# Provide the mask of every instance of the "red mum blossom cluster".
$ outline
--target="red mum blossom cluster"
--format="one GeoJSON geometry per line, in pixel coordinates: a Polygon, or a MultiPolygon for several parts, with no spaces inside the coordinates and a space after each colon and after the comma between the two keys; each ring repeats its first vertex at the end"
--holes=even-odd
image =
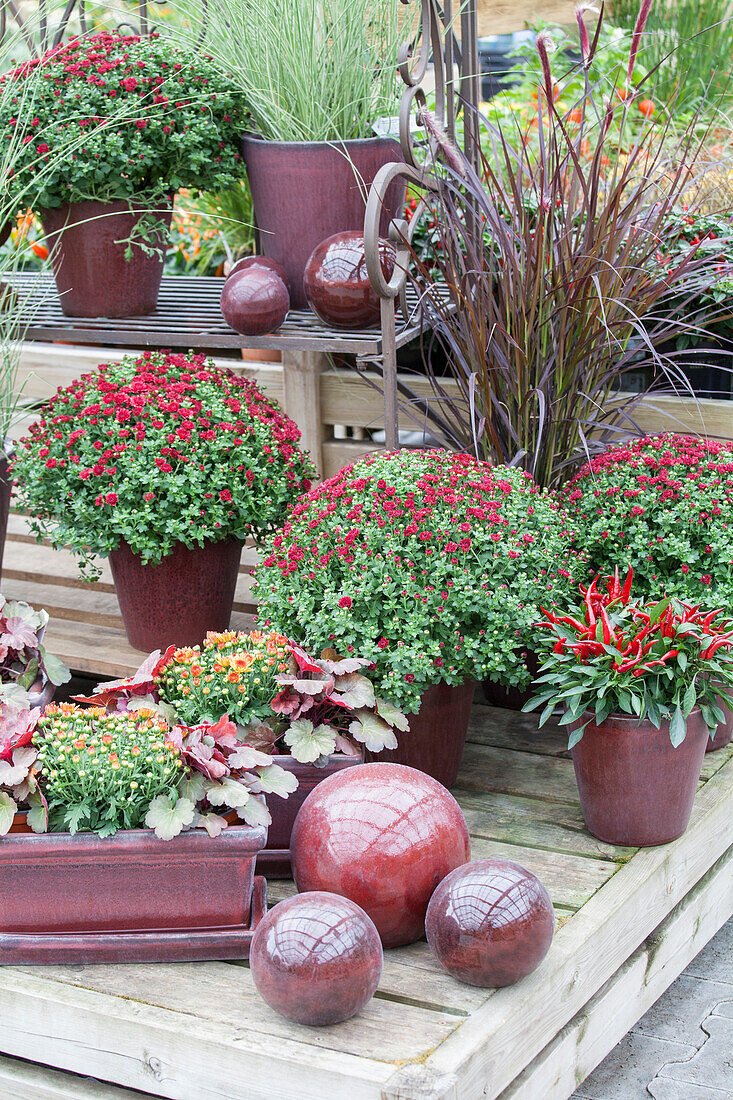
{"type": "Polygon", "coordinates": [[[570,571],[577,564],[563,514],[550,495],[541,491],[528,473],[516,469],[496,468],[467,456],[444,451],[402,452],[367,457],[305,495],[294,508],[282,531],[269,541],[269,552],[255,575],[262,621],[290,636],[299,636],[314,651],[328,646],[343,654],[357,653],[375,662],[372,678],[381,696],[416,711],[422,693],[434,682],[460,683],[489,675],[507,684],[525,684],[529,678],[522,650],[531,640],[540,605],[569,593],[570,571]]]}
{"type": "Polygon", "coordinates": [[[125,357],[121,362],[104,365],[55,394],[18,448],[15,472],[19,500],[32,517],[35,534],[74,549],[85,563],[90,553],[105,555],[123,540],[146,561],[157,563],[179,542],[190,546],[232,537],[260,536],[283,521],[289,502],[310,486],[310,463],[297,447],[300,434],[296,425],[250,381],[214,365],[202,355],[174,355],[148,351],[139,358],[125,357]]]}
{"type": "Polygon", "coordinates": [[[17,85],[17,95],[4,95],[0,107],[0,132],[7,147],[13,149],[13,176],[19,202],[25,189],[34,183],[34,205],[38,210],[93,198],[102,201],[163,195],[180,187],[219,190],[234,183],[240,174],[239,140],[245,121],[245,111],[228,78],[206,55],[183,49],[156,35],[144,37],[114,33],[80,37],[20,66],[2,79],[17,85]]]}
{"type": "Polygon", "coordinates": [[[627,714],[651,721],[659,728],[662,720],[671,720],[670,735],[675,746],[685,737],[687,717],[699,706],[712,735],[723,717],[720,701],[733,702],[733,623],[722,617],[722,608],[709,610],[667,597],[659,601],[640,602],[630,597],[634,573],[630,568],[622,586],[617,567],[605,580],[605,590],[599,588],[600,576],[586,588],[580,587],[582,603],[564,615],[542,609],[547,619],[538,626],[554,637],[554,645],[536,680],[538,694],[524,708],[545,707],[539,724],[543,724],[558,705],[566,709],[562,722],[571,727],[570,747],[577,742],[592,717],[599,725],[611,714],[627,714]]]}
{"type": "Polygon", "coordinates": [[[650,598],[660,591],[693,602],[703,600],[733,607],[733,444],[670,433],[639,439],[623,446],[613,447],[587,464],[563,490],[563,502],[574,521],[579,540],[587,548],[591,566],[598,571],[610,570],[617,560],[634,569],[638,591],[650,598]]]}

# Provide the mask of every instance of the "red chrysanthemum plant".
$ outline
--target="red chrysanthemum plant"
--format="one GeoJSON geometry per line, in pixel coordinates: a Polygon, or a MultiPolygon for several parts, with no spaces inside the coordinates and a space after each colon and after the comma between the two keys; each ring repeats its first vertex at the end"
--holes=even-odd
{"type": "Polygon", "coordinates": [[[568,746],[578,743],[588,722],[600,726],[610,715],[631,715],[660,727],[663,720],[669,720],[672,745],[680,745],[686,734],[686,721],[695,708],[699,708],[712,736],[724,716],[720,702],[733,706],[733,622],[723,617],[721,609],[708,610],[669,597],[653,602],[638,602],[631,597],[633,574],[631,569],[622,585],[617,567],[612,576],[596,577],[587,588],[580,586],[581,603],[564,614],[545,610],[546,620],[537,625],[550,635],[553,644],[535,680],[536,693],[523,708],[528,711],[541,707],[540,726],[547,722],[556,707],[565,709],[559,723],[572,727],[568,746]]]}

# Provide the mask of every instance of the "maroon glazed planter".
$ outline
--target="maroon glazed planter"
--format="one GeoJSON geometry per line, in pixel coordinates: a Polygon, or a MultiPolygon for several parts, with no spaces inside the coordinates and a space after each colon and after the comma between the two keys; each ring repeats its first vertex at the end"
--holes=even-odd
{"type": "Polygon", "coordinates": [[[122,616],[130,645],[134,648],[147,652],[174,644],[180,647],[193,646],[201,643],[207,631],[225,631],[229,625],[241,554],[241,544],[235,538],[218,542],[208,542],[202,547],[189,548],[181,543],[158,565],[143,564],[139,555],[134,554],[126,543],[122,543],[108,556],[122,616]]]}
{"type": "Polygon", "coordinates": [[[719,699],[718,701],[725,715],[724,721],[719,724],[713,738],[708,737],[706,748],[706,753],[718,750],[727,746],[733,738],[733,711],[719,699]]]}
{"type": "MultiPolygon", "coordinates": [[[[482,682],[483,694],[487,705],[502,708],[520,711],[534,694],[531,683],[527,688],[521,689],[515,686],[505,687],[496,682],[487,679],[482,682]]],[[[526,654],[526,665],[533,679],[538,674],[540,663],[538,656],[529,650],[526,654]]]]}
{"type": "Polygon", "coordinates": [[[297,777],[298,788],[285,799],[275,796],[266,800],[272,819],[268,832],[267,842],[257,861],[257,872],[271,878],[290,878],[292,873],[290,854],[291,835],[296,816],[306,798],[316,786],[331,775],[349,767],[363,763],[362,757],[351,757],[340,754],[331,754],[325,767],[319,769],[313,765],[299,762],[292,755],[275,755],[272,761],[297,777]]]}
{"type": "MultiPolygon", "coordinates": [[[[363,230],[367,191],[379,170],[384,164],[403,160],[399,143],[391,138],[376,137],[339,143],[321,142],[270,142],[249,135],[243,138],[242,149],[252,196],[261,252],[282,264],[289,277],[292,309],[307,309],[307,303],[303,283],[305,267],[314,248],[328,237],[345,230],[363,230]]],[[[405,189],[404,181],[395,181],[389,189],[380,226],[380,236],[388,236],[389,221],[403,209],[405,189]]]]}
{"type": "Polygon", "coordinates": [[[170,841],[163,841],[147,830],[122,831],[104,840],[91,833],[10,834],[0,839],[0,934],[64,932],[64,933],[240,927],[249,921],[256,855],[265,844],[267,829],[242,825],[228,828],[216,839],[201,831],[186,832],[170,841]]]}
{"type": "Polygon", "coordinates": [[[586,727],[581,740],[571,749],[584,820],[589,831],[599,839],[614,844],[635,847],[653,846],[670,842],[682,835],[688,824],[700,775],[709,733],[700,711],[695,709],[687,720],[687,736],[677,748],[672,745],[669,735],[669,721],[663,721],[659,730],[649,722],[626,716],[610,716],[599,728],[591,722],[586,727]]]}
{"type": "Polygon", "coordinates": [[[408,716],[410,731],[400,733],[398,748],[367,755],[367,759],[402,764],[424,772],[449,788],[455,784],[462,758],[476,683],[470,682],[460,685],[434,684],[422,695],[419,713],[408,716]]]}
{"type": "Polygon", "coordinates": [[[0,574],[1,574],[9,513],[12,488],[12,478],[9,474],[8,469],[10,459],[6,452],[0,451],[0,574]]]}
{"type": "Polygon", "coordinates": [[[151,255],[133,243],[131,259],[125,260],[126,242],[137,233],[140,221],[151,208],[144,202],[80,202],[42,210],[40,214],[48,245],[62,311],[68,316],[121,318],[151,314],[156,308],[172,214],[172,198],[151,212],[153,217],[164,225],[153,237],[151,243],[157,250],[151,255]]]}

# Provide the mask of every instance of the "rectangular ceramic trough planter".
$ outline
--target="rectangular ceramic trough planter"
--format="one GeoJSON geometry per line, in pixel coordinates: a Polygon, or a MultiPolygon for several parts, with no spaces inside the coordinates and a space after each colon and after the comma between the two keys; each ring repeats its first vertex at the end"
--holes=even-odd
{"type": "Polygon", "coordinates": [[[332,754],[323,768],[300,762],[290,755],[279,755],[274,758],[276,763],[294,775],[298,781],[298,788],[285,799],[278,797],[269,798],[267,802],[272,818],[268,833],[267,843],[257,860],[257,870],[269,878],[291,878],[290,839],[294,822],[300,808],[308,795],[316,786],[330,775],[343,769],[363,762],[361,757],[351,757],[340,754],[332,754]]]}
{"type": "Polygon", "coordinates": [[[124,831],[104,840],[91,833],[65,834],[10,834],[0,840],[0,964],[29,963],[247,958],[252,931],[264,909],[264,883],[260,883],[253,898],[255,859],[267,840],[267,829],[242,825],[228,828],[216,839],[196,830],[168,841],[159,840],[150,830],[124,831]]]}

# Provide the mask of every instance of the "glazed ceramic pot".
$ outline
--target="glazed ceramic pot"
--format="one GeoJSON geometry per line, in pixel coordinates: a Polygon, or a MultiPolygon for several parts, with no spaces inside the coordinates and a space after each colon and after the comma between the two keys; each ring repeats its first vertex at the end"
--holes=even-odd
{"type": "Polygon", "coordinates": [[[146,653],[173,644],[180,647],[193,646],[201,643],[207,631],[223,631],[228,628],[234,597],[241,554],[241,542],[231,538],[217,542],[208,542],[202,547],[189,548],[179,543],[159,565],[143,564],[139,555],[134,554],[126,543],[122,543],[108,555],[122,616],[130,645],[146,653]]]}
{"type": "MultiPolygon", "coordinates": [[[[520,711],[534,694],[531,684],[523,689],[513,686],[507,688],[493,681],[487,679],[482,682],[483,697],[486,703],[490,706],[520,711]]],[[[537,655],[531,651],[527,651],[525,658],[526,665],[533,679],[537,674],[540,666],[540,661],[537,655]]]]}
{"type": "Polygon", "coordinates": [[[635,847],[653,846],[669,842],[682,835],[688,824],[700,775],[709,733],[700,711],[696,708],[687,719],[687,733],[683,742],[675,748],[670,741],[668,721],[663,721],[659,730],[649,722],[626,716],[610,716],[600,727],[591,722],[586,726],[582,738],[571,750],[584,820],[589,831],[598,838],[609,843],[635,847]]]}
{"type": "Polygon", "coordinates": [[[455,785],[462,758],[476,683],[469,682],[462,685],[450,685],[443,683],[433,685],[423,694],[419,712],[408,716],[410,731],[399,733],[397,749],[381,751],[378,755],[367,754],[367,759],[402,764],[422,771],[436,779],[446,787],[455,785]]]}
{"type": "Polygon", "coordinates": [[[0,573],[1,573],[10,507],[10,501],[12,489],[12,478],[9,473],[8,467],[12,456],[8,454],[7,450],[1,450],[0,455],[0,573]]]}
{"type": "Polygon", "coordinates": [[[93,201],[69,204],[39,212],[46,237],[62,310],[67,316],[118,318],[151,314],[156,308],[172,214],[172,198],[152,210],[148,203],[120,201],[107,204],[93,201]],[[145,240],[145,249],[133,243],[144,231],[141,223],[146,216],[157,223],[145,240]],[[131,258],[125,259],[125,251],[131,247],[131,258]]]}
{"type": "Polygon", "coordinates": [[[719,701],[725,715],[725,720],[718,725],[715,735],[711,740],[709,737],[706,745],[706,752],[712,752],[724,748],[730,743],[733,738],[733,711],[720,700],[719,701]]]}
{"type": "MultiPolygon", "coordinates": [[[[243,154],[252,196],[261,252],[282,264],[289,276],[292,309],[308,308],[302,279],[306,264],[314,248],[328,237],[345,230],[363,231],[367,192],[379,169],[385,164],[403,160],[399,144],[394,139],[377,137],[340,143],[324,142],[278,142],[262,140],[248,135],[242,141],[243,154]]],[[[405,189],[404,181],[395,181],[388,192],[379,235],[388,236],[389,221],[403,209],[405,189]]]]}
{"type": "MultiPolygon", "coordinates": [[[[380,300],[368,277],[363,233],[350,230],[333,235],[315,247],[306,265],[303,282],[308,302],[314,313],[326,324],[337,328],[350,329],[366,328],[378,325],[380,320],[380,300]]],[[[385,279],[391,279],[394,271],[395,253],[393,246],[387,240],[380,240],[380,264],[385,279]]]]}
{"type": "Polygon", "coordinates": [[[266,842],[266,828],[243,826],[229,827],[216,839],[201,831],[191,831],[164,842],[148,830],[123,831],[103,839],[91,833],[10,834],[0,839],[0,934],[66,933],[240,927],[249,921],[256,855],[266,842]]]}
{"type": "Polygon", "coordinates": [[[275,755],[274,761],[297,778],[299,787],[286,798],[272,797],[267,803],[272,818],[265,847],[258,857],[257,872],[270,878],[290,878],[292,873],[290,854],[291,835],[296,816],[306,798],[320,783],[331,775],[364,762],[361,757],[352,757],[341,754],[332,754],[323,768],[300,762],[290,755],[275,755]]]}

